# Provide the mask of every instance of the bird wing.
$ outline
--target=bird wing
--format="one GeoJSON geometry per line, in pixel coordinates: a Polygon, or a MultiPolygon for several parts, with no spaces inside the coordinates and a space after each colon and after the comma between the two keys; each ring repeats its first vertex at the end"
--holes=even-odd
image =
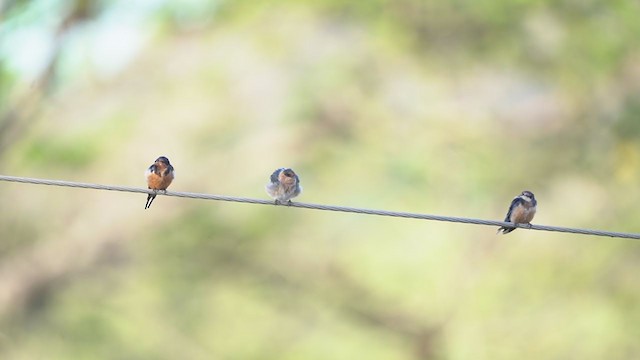
{"type": "Polygon", "coordinates": [[[168,165],[166,169],[164,170],[163,175],[163,176],[167,176],[173,172],[174,172],[174,169],[172,165],[168,165]]]}
{"type": "Polygon", "coordinates": [[[504,221],[507,222],[511,222],[511,216],[513,211],[517,206],[523,202],[523,199],[519,198],[521,197],[517,197],[513,199],[511,203],[508,211],[504,221]]]}
{"type": "Polygon", "coordinates": [[[279,179],[278,177],[280,172],[284,170],[284,168],[280,168],[276,170],[275,170],[270,177],[270,181],[273,183],[279,183],[279,179]]]}
{"type": "Polygon", "coordinates": [[[154,173],[156,172],[157,166],[154,164],[153,164],[147,169],[146,173],[149,174],[154,173]]]}

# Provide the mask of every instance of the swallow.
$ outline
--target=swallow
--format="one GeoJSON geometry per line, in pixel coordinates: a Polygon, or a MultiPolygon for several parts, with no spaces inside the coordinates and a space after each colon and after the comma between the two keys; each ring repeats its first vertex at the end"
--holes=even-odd
{"type": "Polygon", "coordinates": [[[146,170],[145,175],[148,187],[148,189],[154,190],[154,194],[149,194],[146,201],[145,209],[148,209],[151,205],[156,196],[157,190],[165,191],[174,179],[175,175],[174,169],[167,157],[161,156],[155,160],[155,162],[146,170]]]}
{"type": "Polygon", "coordinates": [[[270,177],[270,182],[265,187],[268,194],[275,199],[275,204],[277,205],[286,202],[291,203],[291,199],[297,196],[301,193],[302,189],[300,185],[300,180],[296,173],[291,168],[279,168],[273,172],[273,173],[270,177]]]}
{"type": "MultiPolygon", "coordinates": [[[[520,195],[514,198],[511,203],[504,221],[516,224],[530,224],[536,212],[537,202],[532,192],[528,191],[523,191],[520,195]]],[[[516,229],[515,227],[506,227],[504,226],[499,228],[497,234],[501,231],[505,234],[509,233],[516,229]]]]}

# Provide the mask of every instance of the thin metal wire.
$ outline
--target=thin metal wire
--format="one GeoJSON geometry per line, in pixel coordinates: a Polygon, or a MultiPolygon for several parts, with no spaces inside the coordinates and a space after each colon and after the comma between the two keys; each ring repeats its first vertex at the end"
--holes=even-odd
{"type": "MultiPolygon", "coordinates": [[[[481,225],[514,227],[526,229],[587,235],[631,239],[640,239],[640,234],[615,232],[596,230],[539,225],[515,224],[500,221],[486,220],[470,218],[444,216],[414,213],[379,210],[327,205],[296,202],[288,204],[277,205],[280,206],[293,207],[317,210],[385,216],[437,221],[481,225]]],[[[66,181],[20,177],[0,175],[0,181],[45,185],[114,191],[151,194],[156,193],[152,190],[141,188],[66,181]]],[[[158,195],[172,196],[176,197],[222,201],[268,205],[275,205],[273,201],[257,199],[187,192],[157,192],[158,195]]]]}

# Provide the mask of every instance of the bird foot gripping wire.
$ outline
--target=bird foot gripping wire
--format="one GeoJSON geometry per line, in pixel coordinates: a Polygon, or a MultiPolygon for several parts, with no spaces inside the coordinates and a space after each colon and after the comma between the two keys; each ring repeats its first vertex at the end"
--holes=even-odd
{"type": "Polygon", "coordinates": [[[274,200],[274,205],[283,205],[290,206],[294,203],[290,200],[289,200],[285,202],[284,203],[280,201],[277,199],[274,200]]]}

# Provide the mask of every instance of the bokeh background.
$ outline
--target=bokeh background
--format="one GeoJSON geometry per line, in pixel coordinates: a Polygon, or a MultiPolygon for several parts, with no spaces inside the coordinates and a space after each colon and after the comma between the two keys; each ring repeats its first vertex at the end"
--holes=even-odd
{"type": "MultiPolygon", "coordinates": [[[[350,1],[146,0],[140,1],[0,0],[0,174],[145,187],[143,172],[159,154],[169,156],[178,174],[170,190],[265,198],[264,185],[275,167],[294,167],[305,190],[298,200],[314,203],[502,220],[512,198],[527,188],[540,200],[535,223],[639,233],[640,186],[640,3],[632,0],[394,0],[350,1]]],[[[490,227],[165,197],[158,197],[150,210],[143,210],[146,195],[1,182],[0,187],[0,359],[640,359],[640,243],[636,241],[522,230],[501,237],[490,227]]]]}

